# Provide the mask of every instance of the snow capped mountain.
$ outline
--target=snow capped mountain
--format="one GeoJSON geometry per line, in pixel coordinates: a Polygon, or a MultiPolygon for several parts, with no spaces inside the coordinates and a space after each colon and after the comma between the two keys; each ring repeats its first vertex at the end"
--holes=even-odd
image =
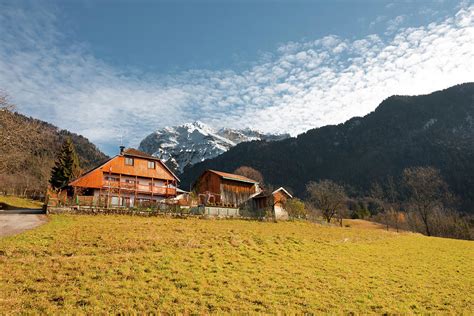
{"type": "Polygon", "coordinates": [[[160,158],[179,173],[183,171],[185,167],[217,156],[221,154],[239,143],[257,140],[274,141],[288,138],[289,134],[274,135],[261,133],[257,131],[246,128],[241,130],[236,129],[224,128],[217,130],[199,121],[191,123],[160,129],[149,135],[140,142],[139,149],[160,158]]]}

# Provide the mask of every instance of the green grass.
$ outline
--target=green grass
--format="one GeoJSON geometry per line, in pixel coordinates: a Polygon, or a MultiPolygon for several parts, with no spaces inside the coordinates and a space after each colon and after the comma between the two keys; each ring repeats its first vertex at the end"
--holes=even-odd
{"type": "Polygon", "coordinates": [[[9,209],[13,208],[30,209],[39,209],[41,208],[43,204],[42,202],[24,198],[13,196],[8,196],[0,195],[0,204],[4,204],[3,208],[7,208],[9,209]]]}
{"type": "Polygon", "coordinates": [[[112,313],[132,311],[154,311],[188,313],[229,312],[259,312],[392,313],[471,313],[474,309],[473,301],[474,285],[474,242],[428,237],[409,233],[399,234],[378,229],[326,227],[304,222],[270,223],[234,220],[167,219],[125,216],[76,216],[56,215],[45,225],[17,236],[0,239],[0,314],[22,312],[57,313],[112,313]]]}

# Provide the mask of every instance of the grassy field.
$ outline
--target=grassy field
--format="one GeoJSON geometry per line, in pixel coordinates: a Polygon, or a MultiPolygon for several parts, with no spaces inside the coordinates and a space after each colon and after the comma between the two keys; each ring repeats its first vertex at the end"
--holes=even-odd
{"type": "Polygon", "coordinates": [[[8,196],[0,195],[0,204],[3,204],[3,208],[12,208],[33,209],[39,209],[41,208],[43,203],[39,201],[32,200],[14,196],[8,196]]]}
{"type": "Polygon", "coordinates": [[[270,223],[230,220],[165,219],[124,216],[74,216],[56,215],[44,226],[17,236],[0,239],[0,314],[11,312],[70,313],[80,312],[85,313],[140,311],[154,311],[190,313],[227,312],[258,312],[403,313],[472,313],[474,309],[474,242],[427,237],[409,233],[399,234],[378,229],[351,227],[327,227],[304,222],[270,223]]]}

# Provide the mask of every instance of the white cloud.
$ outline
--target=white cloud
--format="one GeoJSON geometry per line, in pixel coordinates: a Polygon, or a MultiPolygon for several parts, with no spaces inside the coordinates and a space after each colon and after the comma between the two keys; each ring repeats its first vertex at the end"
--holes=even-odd
{"type": "Polygon", "coordinates": [[[364,115],[373,110],[385,98],[394,94],[422,94],[463,82],[474,81],[474,6],[462,6],[456,15],[439,22],[417,28],[399,28],[404,18],[393,22],[399,26],[390,30],[394,35],[384,40],[376,34],[354,40],[331,36],[307,42],[291,42],[280,46],[274,54],[267,53],[252,67],[242,72],[193,70],[173,75],[141,75],[123,72],[97,59],[79,45],[65,47],[61,45],[62,36],[55,26],[55,14],[47,10],[36,10],[32,13],[20,8],[0,7],[0,51],[0,88],[7,91],[22,112],[50,121],[61,127],[80,133],[102,145],[118,144],[120,134],[125,133],[132,145],[156,128],[198,119],[216,126],[251,127],[267,132],[289,132],[294,135],[315,127],[343,122],[353,116],[364,115]]]}
{"type": "Polygon", "coordinates": [[[391,34],[400,28],[401,25],[406,21],[407,17],[406,15],[399,15],[394,18],[387,21],[387,30],[386,34],[391,34]]]}

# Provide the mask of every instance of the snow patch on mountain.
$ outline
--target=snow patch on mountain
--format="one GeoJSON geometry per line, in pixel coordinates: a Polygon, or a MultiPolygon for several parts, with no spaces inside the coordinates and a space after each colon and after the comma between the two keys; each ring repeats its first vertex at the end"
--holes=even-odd
{"type": "Polygon", "coordinates": [[[237,129],[224,128],[216,130],[209,126],[199,121],[171,127],[165,127],[152,133],[142,140],[138,149],[158,157],[179,173],[183,172],[185,167],[218,156],[241,142],[245,142],[257,140],[270,141],[275,141],[284,139],[289,137],[288,133],[279,135],[265,134],[248,128],[239,130],[237,129]]]}

